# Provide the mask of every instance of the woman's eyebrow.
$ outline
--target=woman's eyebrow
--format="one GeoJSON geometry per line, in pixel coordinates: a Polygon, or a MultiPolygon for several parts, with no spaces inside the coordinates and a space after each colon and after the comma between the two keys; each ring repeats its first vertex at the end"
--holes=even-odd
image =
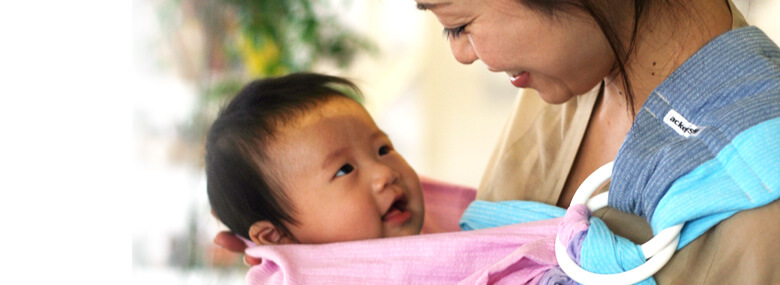
{"type": "Polygon", "coordinates": [[[418,10],[424,11],[433,9],[440,6],[445,6],[450,4],[452,4],[448,2],[444,3],[427,3],[417,2],[416,6],[418,10]]]}

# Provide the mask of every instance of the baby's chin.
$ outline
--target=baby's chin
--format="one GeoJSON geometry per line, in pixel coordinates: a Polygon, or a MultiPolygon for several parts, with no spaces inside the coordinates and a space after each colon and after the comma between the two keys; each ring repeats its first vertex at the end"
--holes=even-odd
{"type": "Polygon", "coordinates": [[[419,235],[420,233],[420,231],[400,231],[402,232],[398,232],[384,236],[383,238],[392,238],[410,236],[419,235]]]}
{"type": "Polygon", "coordinates": [[[410,222],[410,224],[404,226],[403,228],[392,231],[387,232],[385,236],[383,236],[387,238],[390,237],[400,237],[407,236],[418,235],[421,233],[422,225],[422,220],[418,221],[410,222]]]}

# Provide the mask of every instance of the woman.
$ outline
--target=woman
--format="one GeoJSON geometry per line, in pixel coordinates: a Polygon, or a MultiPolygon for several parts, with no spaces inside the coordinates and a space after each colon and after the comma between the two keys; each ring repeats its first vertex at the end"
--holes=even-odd
{"type": "MultiPolygon", "coordinates": [[[[621,211],[608,210],[598,213],[615,232],[640,243],[650,237],[651,231],[641,216],[648,217],[657,204],[629,199],[634,189],[668,189],[700,164],[672,166],[668,173],[656,167],[676,158],[674,145],[665,138],[676,139],[670,129],[686,139],[704,129],[726,129],[730,126],[704,124],[690,116],[698,110],[710,110],[715,106],[735,104],[732,93],[722,92],[723,84],[696,69],[719,71],[718,66],[732,64],[731,51],[738,53],[741,46],[766,46],[768,62],[777,65],[777,47],[753,28],[730,31],[747,25],[731,2],[718,0],[650,1],[416,0],[418,8],[432,12],[444,26],[455,59],[466,65],[481,59],[491,71],[508,73],[512,85],[535,90],[520,95],[514,112],[495,151],[479,188],[478,200],[532,200],[567,207],[576,189],[589,174],[605,163],[616,160],[610,205],[617,205],[621,211]],[[685,89],[693,92],[675,95],[670,102],[660,91],[685,89]],[[671,113],[675,111],[666,130],[660,120],[671,113]],[[658,136],[646,131],[656,129],[665,136],[658,136]],[[732,44],[711,46],[725,41],[732,44]]],[[[780,229],[774,219],[780,212],[780,202],[775,200],[754,209],[742,211],[713,227],[679,251],[655,278],[660,283],[734,283],[765,284],[780,281],[780,245],[774,240],[780,236],[780,229]]],[[[780,117],[780,111],[771,107],[779,101],[777,95],[778,68],[737,75],[730,82],[745,81],[757,74],[769,77],[770,97],[756,99],[757,90],[740,90],[740,101],[760,109],[762,117],[734,132],[730,139],[761,122],[780,117]]],[[[680,156],[686,162],[690,159],[706,160],[694,146],[693,157],[680,156]]],[[[726,112],[718,119],[738,122],[738,115],[726,112]]],[[[645,198],[659,194],[635,192],[636,199],[645,198]]],[[[769,169],[770,175],[780,176],[777,170],[769,169]]],[[[780,157],[769,157],[769,163],[775,163],[780,157]]]]}

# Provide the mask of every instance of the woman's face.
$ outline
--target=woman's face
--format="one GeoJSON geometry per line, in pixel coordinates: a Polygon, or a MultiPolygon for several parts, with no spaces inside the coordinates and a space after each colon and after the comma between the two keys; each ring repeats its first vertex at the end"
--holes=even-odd
{"type": "Polygon", "coordinates": [[[614,58],[608,43],[596,23],[583,11],[556,12],[552,17],[530,9],[521,4],[519,0],[416,0],[419,9],[432,11],[448,33],[448,38],[454,58],[464,64],[469,64],[478,59],[488,66],[490,71],[507,73],[512,84],[518,87],[535,89],[546,102],[553,103],[562,103],[576,95],[582,94],[590,90],[606,77],[614,65],[614,58]]]}

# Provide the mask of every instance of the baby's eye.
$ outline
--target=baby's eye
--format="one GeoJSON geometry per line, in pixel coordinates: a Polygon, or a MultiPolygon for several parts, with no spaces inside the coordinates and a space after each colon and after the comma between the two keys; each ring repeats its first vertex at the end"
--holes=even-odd
{"type": "Polygon", "coordinates": [[[338,170],[334,177],[339,177],[350,173],[354,170],[354,166],[353,166],[349,164],[345,164],[338,170]]]}
{"type": "Polygon", "coordinates": [[[386,145],[379,147],[378,155],[379,154],[381,156],[386,154],[390,152],[393,149],[390,146],[386,145]]]}

